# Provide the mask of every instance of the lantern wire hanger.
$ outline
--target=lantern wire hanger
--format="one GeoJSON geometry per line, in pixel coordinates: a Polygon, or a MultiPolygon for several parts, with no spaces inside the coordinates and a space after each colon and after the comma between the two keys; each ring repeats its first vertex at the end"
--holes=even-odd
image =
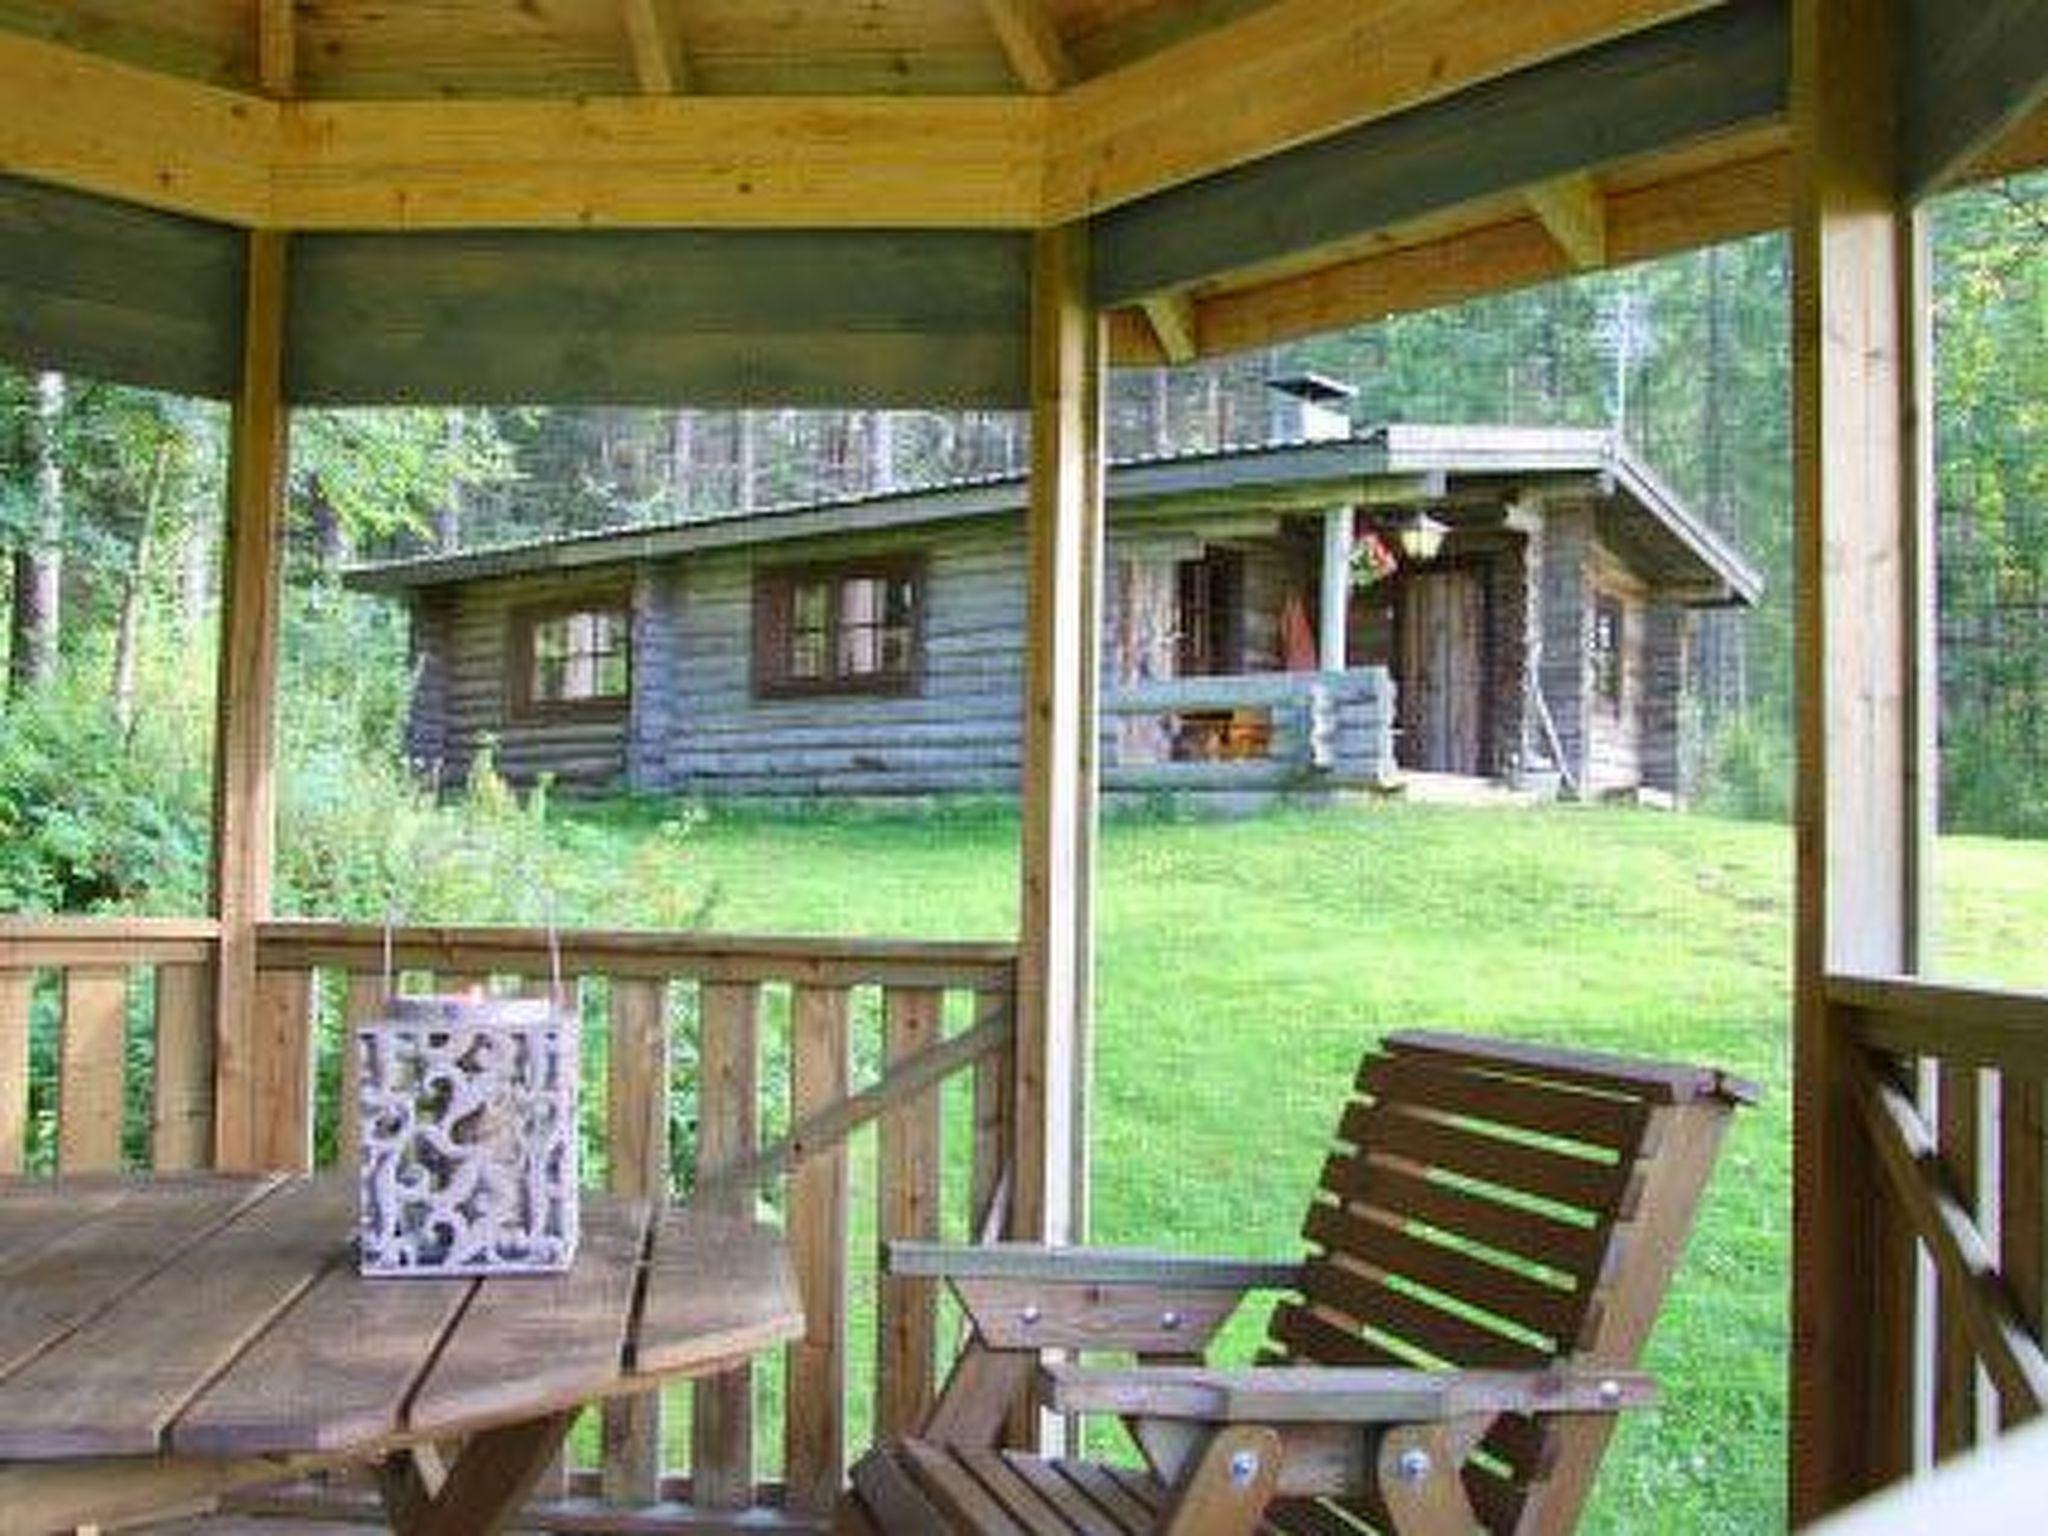
{"type": "MultiPolygon", "coordinates": [[[[551,1004],[559,1010],[565,1006],[564,972],[556,896],[553,887],[542,885],[539,894],[548,948],[551,1004]]],[[[382,938],[383,992],[386,999],[398,995],[395,959],[395,931],[398,921],[398,902],[396,884],[388,883],[382,938]]]]}

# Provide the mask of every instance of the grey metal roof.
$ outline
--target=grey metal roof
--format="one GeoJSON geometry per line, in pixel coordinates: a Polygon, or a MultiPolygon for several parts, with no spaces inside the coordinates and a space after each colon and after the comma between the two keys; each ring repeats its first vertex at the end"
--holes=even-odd
{"type": "MultiPolygon", "coordinates": [[[[1161,508],[1188,509],[1212,497],[1241,506],[1264,497],[1293,506],[1340,505],[1349,500],[1433,502],[1476,486],[1536,492],[1559,481],[1590,481],[1635,530],[1630,540],[1696,602],[1751,604],[1762,591],[1762,577],[1729,543],[1704,524],[1617,436],[1598,429],[1386,425],[1334,440],[1271,442],[1197,453],[1118,460],[1107,473],[1112,521],[1133,521],[1161,508]]],[[[523,573],[606,566],[852,533],[895,530],[1019,513],[1028,499],[1027,477],[1016,474],[948,482],[934,487],[804,501],[767,508],[572,533],[493,547],[359,566],[346,573],[350,586],[375,592],[444,586],[523,573]]]]}

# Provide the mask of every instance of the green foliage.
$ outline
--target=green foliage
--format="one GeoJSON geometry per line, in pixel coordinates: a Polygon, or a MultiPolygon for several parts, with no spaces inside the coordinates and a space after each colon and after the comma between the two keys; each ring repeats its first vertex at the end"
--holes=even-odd
{"type": "Polygon", "coordinates": [[[131,740],[116,728],[102,692],[74,674],[55,687],[9,708],[0,737],[0,910],[43,912],[124,910],[192,912],[204,899],[207,851],[205,771],[181,742],[152,729],[131,740]]]}
{"type": "Polygon", "coordinates": [[[1709,735],[1700,776],[1704,787],[1700,809],[1745,820],[1790,822],[1794,745],[1786,720],[1752,711],[1726,718],[1709,735]]]}

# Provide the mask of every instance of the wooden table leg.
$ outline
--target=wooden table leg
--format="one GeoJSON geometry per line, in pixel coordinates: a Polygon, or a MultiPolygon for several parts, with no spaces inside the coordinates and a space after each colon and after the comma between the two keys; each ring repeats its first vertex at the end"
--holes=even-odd
{"type": "Polygon", "coordinates": [[[550,1461],[564,1441],[576,1416],[572,1410],[471,1435],[436,1487],[430,1466],[409,1452],[387,1459],[381,1481],[386,1510],[397,1536],[495,1536],[526,1501],[550,1461]]]}

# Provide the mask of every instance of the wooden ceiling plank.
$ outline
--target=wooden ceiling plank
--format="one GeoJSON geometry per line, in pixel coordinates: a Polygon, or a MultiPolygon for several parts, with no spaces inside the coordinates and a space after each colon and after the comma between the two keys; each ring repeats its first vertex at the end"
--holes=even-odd
{"type": "Polygon", "coordinates": [[[1908,0],[1905,10],[1911,42],[1902,51],[1904,69],[1900,150],[1901,172],[1907,193],[1917,198],[1939,190],[1966,174],[1971,164],[2048,100],[2048,0],[2006,0],[1997,4],[1959,4],[1954,0],[1908,0]]]}
{"type": "Polygon", "coordinates": [[[257,0],[255,11],[257,75],[259,87],[266,96],[281,100],[295,96],[297,89],[297,43],[295,9],[296,0],[257,0]]]}
{"type": "Polygon", "coordinates": [[[1550,59],[1713,7],[1710,0],[1463,0],[1281,0],[1237,22],[1217,28],[1062,94],[1049,171],[1049,220],[1075,219],[1332,132],[1392,114],[1550,59]]]}
{"type": "Polygon", "coordinates": [[[1062,37],[1041,0],[982,0],[983,8],[1020,83],[1029,91],[1044,94],[1055,93],[1070,83],[1075,73],[1062,37]]]}
{"type": "Polygon", "coordinates": [[[1606,265],[1608,258],[1608,237],[1605,193],[1591,173],[1577,172],[1530,187],[1524,194],[1533,212],[1576,269],[1590,272],[1606,265]]]}
{"type": "Polygon", "coordinates": [[[673,0],[620,0],[636,73],[642,93],[655,96],[673,95],[690,88],[688,58],[673,0]]]}
{"type": "Polygon", "coordinates": [[[1176,365],[1193,361],[1199,354],[1197,315],[1193,299],[1185,293],[1168,293],[1150,296],[1141,301],[1140,307],[1158,343],[1161,354],[1166,362],[1176,365]]]}

